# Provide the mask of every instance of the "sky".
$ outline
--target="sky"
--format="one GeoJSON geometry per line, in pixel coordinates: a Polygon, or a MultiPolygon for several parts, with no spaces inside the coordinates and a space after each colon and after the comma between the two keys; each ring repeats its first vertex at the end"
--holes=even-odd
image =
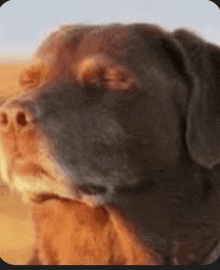
{"type": "Polygon", "coordinates": [[[11,0],[3,5],[0,9],[0,58],[29,58],[36,49],[37,45],[44,40],[48,33],[57,26],[65,23],[78,24],[86,23],[87,24],[105,24],[113,22],[131,23],[136,22],[156,23],[168,30],[172,30],[180,27],[184,27],[194,31],[207,40],[220,45],[220,10],[213,2],[206,0],[11,0]]]}

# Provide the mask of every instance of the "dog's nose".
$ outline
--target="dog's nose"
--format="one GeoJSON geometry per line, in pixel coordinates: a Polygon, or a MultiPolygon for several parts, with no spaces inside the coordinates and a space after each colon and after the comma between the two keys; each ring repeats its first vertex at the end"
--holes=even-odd
{"type": "Polygon", "coordinates": [[[30,126],[30,124],[36,123],[38,120],[38,113],[37,106],[32,102],[33,101],[16,99],[5,103],[1,108],[0,106],[0,127],[4,129],[10,126],[13,124],[15,128],[24,128],[30,126]]]}

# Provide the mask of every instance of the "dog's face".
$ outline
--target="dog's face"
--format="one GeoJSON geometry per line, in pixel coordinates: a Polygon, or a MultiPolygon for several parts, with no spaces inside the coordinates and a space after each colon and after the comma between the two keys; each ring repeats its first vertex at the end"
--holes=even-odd
{"type": "MultiPolygon", "coordinates": [[[[161,169],[168,164],[160,153],[173,160],[179,155],[179,149],[174,147],[180,139],[177,131],[178,119],[172,112],[172,108],[167,108],[163,105],[167,90],[172,92],[175,84],[167,82],[165,71],[166,65],[172,67],[169,58],[163,57],[163,51],[156,52],[153,47],[164,36],[160,29],[135,27],[113,26],[104,28],[68,28],[52,35],[39,49],[36,62],[21,75],[21,85],[29,89],[21,97],[10,100],[3,105],[1,116],[2,156],[2,172],[3,178],[20,189],[36,193],[57,193],[63,197],[80,195],[81,191],[86,194],[94,193],[110,200],[112,195],[117,189],[149,184],[146,174],[153,164],[155,170],[161,169]],[[156,132],[164,119],[167,119],[167,128],[172,130],[172,139],[167,135],[156,132]],[[149,36],[149,41],[145,40],[145,35],[149,36]],[[162,56],[165,63],[160,64],[162,56]]],[[[179,80],[179,87],[186,92],[184,83],[179,80]]],[[[178,82],[177,76],[169,79],[178,82]]]]}
{"type": "Polygon", "coordinates": [[[201,186],[201,179],[197,180],[192,168],[204,167],[209,170],[219,163],[220,154],[218,140],[218,121],[219,111],[217,102],[219,81],[220,49],[208,44],[186,31],[178,31],[172,34],[164,32],[159,28],[149,25],[112,25],[108,26],[81,27],[67,26],[52,34],[39,48],[34,62],[21,75],[20,82],[25,91],[21,96],[6,101],[1,108],[0,146],[1,154],[1,175],[3,179],[35,200],[42,200],[46,196],[56,196],[75,200],[85,200],[89,203],[107,205],[115,204],[123,209],[131,220],[137,221],[141,231],[160,232],[162,236],[172,227],[170,214],[174,216],[187,210],[187,203],[183,199],[180,212],[173,206],[171,191],[178,194],[180,186],[183,191],[182,197],[187,196],[189,190],[196,194],[195,189],[201,186]],[[155,218],[149,218],[156,203],[148,199],[153,184],[159,192],[154,195],[160,198],[161,208],[156,206],[155,218]],[[156,227],[158,215],[162,220],[160,226],[156,227]]]}

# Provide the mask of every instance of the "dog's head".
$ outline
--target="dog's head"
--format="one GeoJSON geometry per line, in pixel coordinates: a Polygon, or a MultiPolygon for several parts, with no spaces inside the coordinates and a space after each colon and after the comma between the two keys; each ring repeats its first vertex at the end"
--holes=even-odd
{"type": "MultiPolygon", "coordinates": [[[[179,164],[186,158],[207,169],[212,169],[220,160],[219,128],[220,114],[219,106],[220,98],[219,91],[220,79],[220,49],[216,46],[207,43],[196,36],[184,30],[168,33],[155,26],[136,24],[138,25],[82,26],[66,26],[55,32],[39,47],[34,62],[21,74],[20,83],[25,90],[21,96],[10,99],[1,106],[1,159],[0,164],[2,178],[23,192],[39,199],[52,194],[63,198],[84,199],[93,204],[120,203],[125,195],[127,204],[130,194],[139,193],[147,193],[151,184],[167,181],[178,172],[179,164]]],[[[148,215],[144,206],[141,220],[148,215]]]]}

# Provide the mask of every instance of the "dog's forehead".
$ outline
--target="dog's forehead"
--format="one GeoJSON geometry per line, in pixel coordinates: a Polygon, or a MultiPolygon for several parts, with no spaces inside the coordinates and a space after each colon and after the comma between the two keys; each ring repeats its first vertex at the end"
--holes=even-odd
{"type": "Polygon", "coordinates": [[[115,59],[120,58],[128,57],[130,52],[134,50],[138,50],[142,49],[146,46],[146,42],[149,42],[150,38],[160,38],[164,37],[164,32],[161,28],[150,25],[134,24],[136,25],[126,25],[114,24],[116,25],[100,26],[95,28],[86,33],[86,34],[79,44],[76,53],[77,57],[85,57],[89,55],[98,54],[102,53],[107,55],[115,59]]]}
{"type": "Polygon", "coordinates": [[[56,53],[62,49],[62,51],[69,50],[73,53],[77,48],[78,50],[81,46],[81,50],[90,50],[99,49],[104,46],[104,47],[108,45],[109,41],[114,40],[115,42],[115,46],[119,46],[124,39],[128,39],[132,31],[124,25],[100,26],[96,26],[90,25],[92,26],[75,26],[63,27],[51,33],[47,39],[42,44],[38,49],[37,53],[36,53],[39,57],[49,53],[50,50],[52,53],[56,53]]]}
{"type": "Polygon", "coordinates": [[[66,75],[67,77],[71,77],[77,67],[77,65],[89,57],[99,54],[105,55],[111,58],[123,59],[127,55],[128,45],[132,30],[123,25],[113,25],[111,26],[74,26],[64,27],[50,34],[46,41],[41,45],[36,53],[36,57],[44,61],[50,71],[50,73],[53,78],[58,77],[62,72],[62,79],[66,75]]]}
{"type": "Polygon", "coordinates": [[[87,34],[79,45],[77,52],[79,56],[84,57],[88,55],[100,53],[104,53],[108,54],[113,57],[117,57],[125,55],[128,47],[128,43],[132,33],[131,29],[127,28],[126,26],[122,26],[116,25],[117,26],[107,27],[101,27],[92,30],[87,34]]]}
{"type": "Polygon", "coordinates": [[[124,24],[113,24],[109,25],[68,26],[62,27],[50,34],[46,41],[39,48],[36,55],[41,58],[52,56],[53,58],[61,53],[62,57],[74,59],[82,58],[99,53],[105,53],[114,58],[127,56],[129,50],[131,50],[133,46],[138,49],[145,44],[143,37],[163,37],[164,31],[160,28],[149,24],[122,25],[124,24]]]}

